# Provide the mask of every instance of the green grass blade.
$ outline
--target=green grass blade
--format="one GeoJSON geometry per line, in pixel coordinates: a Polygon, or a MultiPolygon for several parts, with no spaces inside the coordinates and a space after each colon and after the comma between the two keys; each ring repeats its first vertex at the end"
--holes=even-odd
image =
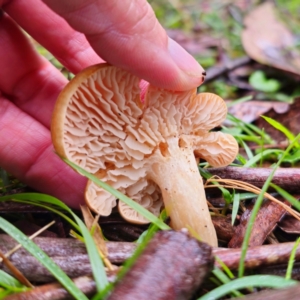
{"type": "Polygon", "coordinates": [[[253,95],[247,95],[249,96],[245,96],[238,99],[230,102],[231,103],[227,103],[227,106],[228,108],[236,105],[239,104],[249,101],[253,99],[253,95]]]}
{"type": "MultiPolygon", "coordinates": [[[[223,210],[223,212],[224,214],[228,206],[232,203],[233,199],[233,194],[235,193],[232,194],[225,188],[219,185],[219,183],[217,182],[212,181],[212,184],[216,185],[216,187],[218,187],[222,193],[222,195],[225,201],[225,206],[223,210]]],[[[201,176],[206,179],[210,179],[212,176],[212,174],[206,169],[199,167],[198,168],[201,176]]]]}
{"type": "Polygon", "coordinates": [[[232,217],[232,225],[234,225],[238,211],[240,203],[240,195],[239,193],[235,194],[234,192],[233,201],[232,214],[231,219],[232,217]]]}
{"type": "MultiPolygon", "coordinates": [[[[149,227],[144,233],[142,237],[140,235],[140,237],[137,242],[137,247],[132,256],[126,260],[122,267],[118,273],[117,277],[113,285],[108,286],[107,289],[99,292],[94,296],[92,300],[100,300],[105,299],[107,294],[111,291],[116,283],[122,279],[136,261],[148,244],[154,235],[159,229],[156,225],[152,223],[149,227]]],[[[166,213],[165,209],[161,212],[160,217],[164,222],[164,220],[168,217],[166,213]]]]}
{"type": "MultiPolygon", "coordinates": [[[[214,270],[213,268],[212,272],[219,281],[224,284],[229,283],[231,282],[230,278],[220,269],[218,267],[214,267],[214,270]]],[[[243,295],[243,294],[235,290],[232,290],[231,293],[233,295],[236,297],[242,297],[243,295]]]]}
{"type": "Polygon", "coordinates": [[[146,209],[122,193],[112,187],[106,183],[100,180],[96,177],[75,164],[66,159],[62,158],[64,161],[79,173],[83,175],[105,190],[107,191],[126,204],[157,226],[162,230],[170,230],[171,228],[161,220],[154,215],[146,209]]]}
{"type": "Polygon", "coordinates": [[[216,263],[217,262],[218,262],[222,269],[226,274],[229,279],[234,279],[235,277],[231,270],[228,267],[218,256],[215,256],[216,263]]]}
{"type": "Polygon", "coordinates": [[[272,183],[269,185],[276,190],[279,194],[289,202],[290,202],[293,207],[295,207],[300,213],[300,202],[293,196],[286,191],[281,188],[278,186],[272,183]]]}
{"type": "Polygon", "coordinates": [[[256,126],[250,123],[246,123],[230,114],[227,114],[227,119],[232,122],[249,136],[254,136],[255,134],[259,135],[261,140],[261,144],[269,143],[269,144],[273,143],[273,141],[269,135],[267,134],[262,130],[256,126]]]}
{"type": "MultiPolygon", "coordinates": [[[[238,134],[234,135],[232,134],[236,139],[240,139],[244,141],[253,142],[261,146],[266,144],[264,140],[260,139],[262,138],[257,136],[252,136],[244,134],[238,134]]],[[[224,133],[228,133],[230,132],[225,132],[224,130],[224,133]]]]}
{"type": "Polygon", "coordinates": [[[58,280],[75,299],[82,300],[86,300],[88,299],[83,293],[64,272],[48,257],[44,251],[43,251],[32,241],[18,229],[10,223],[1,217],[0,218],[0,228],[8,234],[13,238],[19,243],[44,266],[45,266],[50,273],[58,280]]]}
{"type": "MultiPolygon", "coordinates": [[[[287,138],[290,142],[294,140],[295,139],[295,135],[283,125],[275,120],[269,117],[264,116],[260,116],[264,119],[272,126],[276,129],[282,132],[287,138]]],[[[295,147],[299,148],[300,146],[298,142],[294,143],[295,147]]]]}
{"type": "Polygon", "coordinates": [[[16,194],[4,196],[0,197],[0,201],[4,201],[11,200],[15,202],[23,203],[33,205],[44,208],[53,212],[59,215],[72,225],[76,230],[80,231],[80,230],[77,224],[61,211],[58,209],[61,209],[66,210],[69,214],[73,214],[70,208],[68,207],[62,202],[56,198],[45,194],[35,193],[18,193],[20,194],[16,194]]]}
{"type": "Polygon", "coordinates": [[[97,289],[99,291],[105,290],[109,284],[108,281],[102,260],[100,256],[97,248],[91,235],[89,231],[85,225],[81,220],[79,217],[77,217],[73,212],[72,214],[73,216],[80,228],[82,234],[84,238],[85,243],[89,257],[92,270],[94,279],[96,283],[97,289]]]}
{"type": "Polygon", "coordinates": [[[300,236],[296,241],[294,246],[291,252],[291,254],[289,260],[287,269],[285,278],[287,279],[291,279],[292,272],[295,260],[296,252],[297,249],[300,243],[300,236]]]}
{"type": "Polygon", "coordinates": [[[247,193],[240,193],[240,200],[243,200],[252,199],[256,197],[257,197],[257,195],[253,193],[249,192],[245,192],[247,193]]]}
{"type": "Polygon", "coordinates": [[[283,150],[271,149],[266,149],[268,150],[264,150],[256,155],[250,159],[245,163],[244,167],[251,167],[255,165],[258,162],[264,157],[268,155],[274,154],[278,155],[283,153],[284,152],[283,150]]]}
{"type": "Polygon", "coordinates": [[[297,150],[294,150],[293,153],[292,153],[285,158],[284,162],[285,162],[289,163],[293,165],[300,161],[300,148],[297,148],[297,150]]]}
{"type": "Polygon", "coordinates": [[[248,160],[253,158],[254,156],[252,151],[246,143],[242,140],[240,140],[241,143],[243,148],[244,148],[245,151],[248,157],[248,160]]]}
{"type": "Polygon", "coordinates": [[[240,162],[241,163],[232,163],[231,166],[235,166],[233,165],[239,166],[243,165],[247,162],[247,158],[246,160],[241,154],[239,154],[236,156],[236,160],[240,162]]]}
{"type": "Polygon", "coordinates": [[[246,127],[247,127],[251,130],[257,134],[262,138],[264,143],[268,143],[270,144],[274,143],[274,142],[270,136],[263,130],[265,129],[261,129],[255,125],[251,123],[245,123],[246,127]]]}
{"type": "Polygon", "coordinates": [[[243,276],[245,267],[244,266],[245,259],[251,234],[252,229],[255,221],[255,219],[263,201],[264,195],[264,194],[267,190],[272,180],[276,170],[280,165],[284,159],[285,157],[294,146],[294,143],[299,139],[300,135],[299,133],[296,138],[294,140],[284,152],[282,156],[273,169],[262,188],[260,193],[253,207],[252,212],[249,219],[241,249],[241,255],[239,263],[238,274],[239,278],[243,276]]]}
{"type": "Polygon", "coordinates": [[[253,275],[242,278],[237,279],[218,287],[202,296],[197,300],[216,300],[226,295],[232,291],[252,287],[275,288],[285,288],[293,286],[299,283],[298,281],[292,280],[287,280],[282,277],[278,276],[268,275],[253,275]]]}
{"type": "Polygon", "coordinates": [[[0,288],[0,299],[6,299],[4,298],[11,294],[11,292],[7,290],[1,290],[0,288]]]}
{"type": "Polygon", "coordinates": [[[158,230],[159,228],[155,225],[148,229],[146,236],[144,236],[144,238],[138,245],[132,256],[128,259],[127,259],[119,273],[118,272],[117,280],[121,280],[135,262],[136,260],[140,255],[146,247],[155,234],[158,230]]]}
{"type": "Polygon", "coordinates": [[[57,206],[60,208],[69,212],[72,210],[66,205],[62,202],[56,198],[52,196],[44,194],[38,193],[18,193],[20,194],[8,195],[0,197],[0,201],[4,201],[12,199],[12,198],[20,200],[30,200],[32,201],[45,203],[57,206]]]}
{"type": "Polygon", "coordinates": [[[101,300],[106,298],[106,296],[113,288],[116,283],[121,280],[130,269],[136,261],[137,259],[142,253],[152,238],[158,230],[159,228],[154,224],[152,224],[148,229],[146,234],[141,242],[137,244],[137,247],[131,257],[126,260],[117,275],[117,277],[114,283],[114,285],[111,285],[108,289],[101,292],[100,292],[94,296],[92,300],[101,300]]]}
{"type": "Polygon", "coordinates": [[[2,270],[0,270],[0,286],[4,287],[10,291],[11,292],[22,292],[28,290],[28,288],[20,283],[20,282],[9,274],[5,272],[2,270]]]}

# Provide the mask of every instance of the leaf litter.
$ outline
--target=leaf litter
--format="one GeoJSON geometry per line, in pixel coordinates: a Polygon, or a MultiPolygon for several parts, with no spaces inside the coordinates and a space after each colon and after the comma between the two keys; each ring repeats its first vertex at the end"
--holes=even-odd
{"type": "MultiPolygon", "coordinates": [[[[201,57],[201,52],[209,57],[208,66],[219,66],[213,81],[206,88],[217,88],[216,82],[225,82],[225,84],[237,84],[238,89],[224,98],[229,99],[234,99],[238,96],[252,95],[255,100],[232,106],[230,112],[247,123],[254,122],[260,128],[264,128],[271,136],[275,143],[285,140],[284,136],[263,120],[259,115],[263,114],[272,118],[283,124],[295,135],[299,132],[299,100],[290,93],[289,96],[294,99],[294,103],[279,102],[276,94],[270,94],[264,87],[260,88],[259,84],[254,86],[250,84],[249,79],[252,73],[258,70],[263,70],[266,81],[274,78],[280,82],[280,88],[287,90],[290,85],[294,86],[298,79],[300,67],[299,52],[295,46],[296,38],[279,17],[276,8],[270,1],[258,6],[248,13],[244,19],[246,27],[243,31],[242,36],[243,45],[248,55],[259,64],[255,63],[246,57],[245,64],[238,64],[233,68],[228,68],[228,61],[225,56],[221,41],[211,36],[205,36],[205,27],[195,26],[193,34],[189,34],[179,29],[169,33],[193,54],[201,57]],[[242,74],[242,68],[248,72],[242,74]],[[284,85],[288,78],[289,85],[284,85]],[[264,65],[268,65],[272,69],[269,69],[264,65]]],[[[277,224],[288,234],[296,235],[299,231],[298,227],[299,221],[288,214],[281,204],[265,200],[255,224],[256,235],[260,237],[258,245],[264,243],[266,237],[277,224]]],[[[281,237],[276,234],[279,244],[249,248],[247,255],[257,255],[255,262],[252,266],[250,262],[246,260],[245,265],[250,269],[255,266],[258,273],[257,266],[270,263],[271,252],[277,250],[277,260],[273,257],[273,264],[287,262],[291,250],[290,243],[282,243],[281,237]],[[280,246],[286,250],[285,254],[281,253],[280,246]],[[285,256],[285,261],[279,259],[285,256]]],[[[227,9],[241,21],[245,11],[250,10],[245,1],[235,1],[231,7],[226,4],[223,8],[227,9]]],[[[248,199],[245,206],[241,206],[235,224],[236,229],[243,221],[247,222],[247,216],[251,210],[251,204],[248,199]]],[[[215,214],[215,224],[222,228],[226,224],[230,224],[230,214],[224,215],[218,213],[225,209],[222,207],[214,209],[215,214]]],[[[233,270],[237,268],[240,253],[239,249],[225,250],[228,255],[236,255],[235,264],[223,257],[224,260],[233,270]]],[[[112,236],[118,239],[118,232],[113,229],[115,220],[110,223],[109,218],[101,218],[99,222],[107,223],[108,233],[112,232],[112,236]]],[[[130,225],[127,234],[132,240],[136,239],[136,233],[144,230],[145,228],[130,225]],[[137,228],[134,234],[132,227],[137,228]]],[[[225,246],[234,235],[243,238],[243,233],[236,234],[228,225],[228,235],[223,238],[225,246]]],[[[217,187],[207,193],[214,198],[221,196],[214,194],[217,187]]],[[[117,225],[124,230],[128,224],[124,222],[117,225]]],[[[108,258],[115,255],[114,249],[109,251],[108,258]]],[[[210,12],[207,4],[204,11],[210,12]]],[[[297,254],[295,259],[300,260],[300,254],[297,254]]],[[[250,145],[251,149],[256,149],[254,145],[250,145]]],[[[208,69],[208,75],[213,71],[208,69]]],[[[219,85],[220,90],[225,86],[219,85]]],[[[210,286],[205,282],[205,287],[210,286]]],[[[229,206],[226,212],[230,212],[229,206]]]]}

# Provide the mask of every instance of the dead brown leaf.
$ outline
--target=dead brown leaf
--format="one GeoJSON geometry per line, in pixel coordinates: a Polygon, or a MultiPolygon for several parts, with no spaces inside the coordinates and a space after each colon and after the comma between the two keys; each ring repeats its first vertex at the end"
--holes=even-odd
{"type": "Polygon", "coordinates": [[[278,225],[282,231],[283,230],[286,233],[291,234],[295,234],[300,235],[300,221],[290,215],[286,215],[279,223],[278,225]]]}
{"type": "Polygon", "coordinates": [[[244,22],[245,28],[242,34],[242,42],[246,52],[253,59],[261,63],[295,74],[300,75],[300,54],[295,47],[296,42],[295,38],[286,26],[281,22],[277,16],[274,4],[270,2],[266,2],[256,8],[245,17],[244,22]]]}
{"type": "Polygon", "coordinates": [[[231,106],[228,110],[228,112],[235,116],[237,118],[245,122],[246,123],[250,123],[258,119],[261,115],[265,114],[271,110],[272,109],[276,112],[281,114],[287,112],[289,108],[289,104],[287,103],[275,101],[258,101],[252,100],[254,101],[250,101],[243,103],[237,104],[233,106],[231,106]]]}

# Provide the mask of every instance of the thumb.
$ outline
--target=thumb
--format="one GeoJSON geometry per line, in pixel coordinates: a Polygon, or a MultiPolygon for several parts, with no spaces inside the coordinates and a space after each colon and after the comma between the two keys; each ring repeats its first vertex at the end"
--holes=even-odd
{"type": "Polygon", "coordinates": [[[192,56],[187,53],[182,47],[173,40],[168,37],[165,31],[156,18],[154,13],[151,7],[146,0],[74,0],[70,1],[54,0],[43,0],[51,8],[69,22],[74,29],[85,34],[90,44],[101,58],[111,64],[125,69],[156,86],[173,90],[186,90],[194,88],[203,82],[203,69],[192,56]]]}

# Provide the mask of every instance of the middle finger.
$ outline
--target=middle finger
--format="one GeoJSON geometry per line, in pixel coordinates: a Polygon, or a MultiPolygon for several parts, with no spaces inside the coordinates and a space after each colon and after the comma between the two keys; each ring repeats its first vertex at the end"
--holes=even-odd
{"type": "Polygon", "coordinates": [[[50,127],[51,115],[56,99],[58,94],[67,82],[67,79],[49,62],[38,54],[21,30],[11,18],[5,14],[0,19],[0,57],[2,58],[0,61],[0,91],[4,94],[20,108],[48,128],[50,127]]]}

